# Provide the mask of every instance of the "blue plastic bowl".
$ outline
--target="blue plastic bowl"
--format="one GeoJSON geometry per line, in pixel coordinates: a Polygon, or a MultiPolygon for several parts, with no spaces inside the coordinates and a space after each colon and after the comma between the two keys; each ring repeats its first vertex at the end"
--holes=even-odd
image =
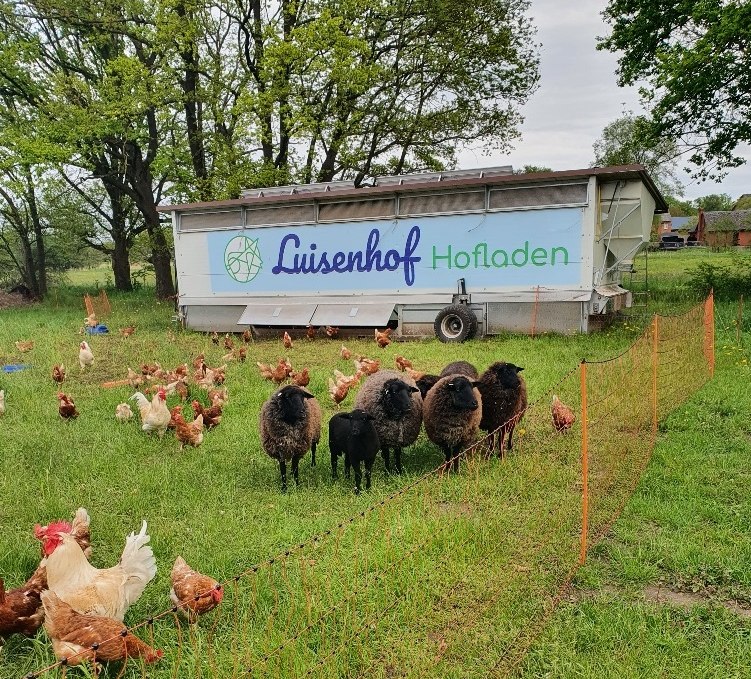
{"type": "Polygon", "coordinates": [[[91,335],[98,334],[107,334],[109,331],[106,325],[100,324],[93,327],[86,327],[86,332],[91,335]]]}
{"type": "Polygon", "coordinates": [[[9,365],[4,365],[0,368],[3,372],[7,373],[11,373],[18,372],[31,367],[30,365],[22,364],[7,364],[9,365]]]}

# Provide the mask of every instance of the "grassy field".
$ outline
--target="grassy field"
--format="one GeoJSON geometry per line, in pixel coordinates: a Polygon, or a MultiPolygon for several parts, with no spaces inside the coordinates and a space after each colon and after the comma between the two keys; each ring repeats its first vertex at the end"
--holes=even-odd
{"type": "MultiPolygon", "coordinates": [[[[439,465],[443,455],[423,436],[404,454],[406,474],[388,478],[378,462],[371,491],[355,497],[348,481],[331,482],[325,431],[316,467],[301,463],[302,486],[280,494],[278,468],[259,448],[257,414],[274,387],[259,378],[254,361],[272,362],[287,354],[296,367],[311,367],[311,387],[329,416],[335,412],[325,390],[332,369],[351,370],[337,355],[341,342],[300,340],[286,353],[278,340],[253,343],[246,364],[230,364],[226,380],[231,397],[223,420],[198,449],[180,452],[174,437],[148,438],[135,423],[120,425],[113,418],[115,406],[133,393],[128,388],[102,389],[100,385],[147,361],[171,367],[205,351],[209,365],[219,365],[223,352],[203,335],[181,331],[171,323],[172,306],[154,303],[148,291],[110,297],[114,312],[105,321],[112,330],[135,322],[135,336],[93,336],[94,368],[81,375],[77,365],[82,289],[63,288],[42,305],[0,312],[0,364],[26,362],[28,370],[0,377],[8,408],[2,419],[0,573],[9,588],[20,585],[39,561],[32,525],[70,516],[81,504],[91,512],[95,566],[115,564],[125,536],[146,518],[160,572],[125,618],[132,625],[168,607],[169,569],[179,553],[198,569],[225,580],[297,543],[306,547],[228,588],[224,604],[189,633],[169,616],[142,631],[167,654],[146,676],[249,676],[315,676],[385,676],[483,677],[532,625],[575,553],[578,504],[570,447],[549,456],[529,444],[503,464],[471,461],[458,476],[418,480],[439,465]],[[74,397],[81,415],[76,421],[61,422],[49,369],[61,360],[69,368],[64,390],[74,397]],[[295,631],[312,624],[318,614],[326,618],[269,661],[263,658],[295,631]],[[13,346],[17,339],[35,339],[35,349],[22,356],[13,346]],[[310,536],[332,530],[331,537],[306,544],[310,536]],[[336,526],[349,517],[358,517],[349,528],[336,526]]],[[[684,668],[723,668],[690,676],[746,676],[739,668],[751,666],[748,621],[716,602],[749,600],[748,466],[751,398],[743,387],[749,375],[743,352],[733,343],[732,308],[719,308],[718,377],[662,424],[657,449],[644,480],[613,531],[580,572],[572,600],[559,610],[516,672],[529,676],[689,676],[684,668]],[[689,610],[652,603],[644,593],[659,582],[672,592],[696,591],[703,599],[689,610]]],[[[383,351],[363,340],[346,343],[354,352],[379,357],[388,368],[400,353],[421,369],[435,372],[451,360],[468,359],[482,369],[497,359],[524,365],[531,400],[542,396],[584,357],[597,360],[619,353],[640,333],[633,319],[593,336],[500,337],[447,347],[433,340],[392,345],[383,351]]],[[[43,632],[34,640],[11,637],[0,657],[0,678],[19,677],[54,660],[43,632]]],[[[680,253],[661,253],[650,260],[651,275],[673,274],[680,281],[680,253]]],[[[129,662],[125,676],[143,676],[142,667],[129,662]]]]}

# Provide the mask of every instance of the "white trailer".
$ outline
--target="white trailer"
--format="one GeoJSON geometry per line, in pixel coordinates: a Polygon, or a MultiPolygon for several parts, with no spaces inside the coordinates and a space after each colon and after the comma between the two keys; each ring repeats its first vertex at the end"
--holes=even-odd
{"type": "Polygon", "coordinates": [[[247,190],[239,199],[162,207],[172,215],[181,318],[188,329],[228,331],[330,326],[359,330],[390,325],[398,336],[437,336],[445,342],[506,331],[529,332],[533,322],[536,331],[587,332],[591,319],[631,305],[631,293],[620,285],[622,273],[631,271],[634,256],[648,242],[654,213],[667,212],[667,205],[644,168],[638,165],[516,175],[509,167],[378,178],[374,186],[355,188],[351,181],[247,190]]]}

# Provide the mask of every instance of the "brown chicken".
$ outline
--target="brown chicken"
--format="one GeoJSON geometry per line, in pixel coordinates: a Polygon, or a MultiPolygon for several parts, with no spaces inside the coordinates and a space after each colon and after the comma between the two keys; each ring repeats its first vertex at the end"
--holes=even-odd
{"type": "Polygon", "coordinates": [[[386,328],[383,332],[374,329],[374,334],[376,342],[380,348],[384,348],[390,344],[391,342],[390,336],[392,332],[390,328],[386,328]]]}
{"type": "Polygon", "coordinates": [[[166,429],[175,429],[177,425],[177,419],[178,417],[182,418],[182,405],[176,405],[169,409],[171,417],[166,429]]]}
{"type": "Polygon", "coordinates": [[[229,333],[226,333],[224,337],[223,344],[225,349],[229,351],[231,351],[234,347],[234,343],[229,333]]]}
{"type": "Polygon", "coordinates": [[[58,411],[60,416],[64,419],[72,419],[78,417],[79,414],[72,399],[64,393],[60,392],[56,395],[59,401],[59,406],[58,411]]]}
{"type": "Polygon", "coordinates": [[[404,371],[408,368],[412,369],[414,364],[410,361],[401,356],[395,356],[395,362],[396,366],[400,371],[404,371]]]}
{"type": "Polygon", "coordinates": [[[426,375],[426,372],[422,371],[416,371],[409,367],[404,370],[412,379],[416,381],[420,379],[426,375]]]}
{"type": "Polygon", "coordinates": [[[183,363],[175,368],[174,371],[175,375],[179,378],[187,378],[188,374],[188,367],[187,363],[183,363]]]}
{"type": "Polygon", "coordinates": [[[335,383],[333,379],[329,377],[328,384],[328,392],[335,404],[338,406],[346,397],[350,387],[345,383],[335,383]]]}
{"type": "Polygon", "coordinates": [[[22,353],[26,353],[34,348],[34,341],[32,340],[27,341],[19,340],[14,343],[17,349],[22,353]]]}
{"type": "Polygon", "coordinates": [[[205,353],[201,353],[193,359],[192,364],[195,370],[202,370],[205,360],[205,353]]]}
{"type": "Polygon", "coordinates": [[[350,388],[356,386],[359,382],[363,374],[362,372],[358,370],[352,375],[346,375],[340,371],[336,369],[333,370],[337,386],[343,384],[350,388]]]}
{"type": "Polygon", "coordinates": [[[225,405],[228,401],[228,391],[225,387],[221,389],[213,388],[208,390],[208,398],[211,403],[215,405],[217,404],[217,402],[221,405],[225,405]]]}
{"type": "Polygon", "coordinates": [[[0,647],[3,639],[13,634],[21,634],[27,636],[33,636],[44,620],[44,612],[41,606],[41,592],[47,588],[46,566],[42,563],[37,568],[30,578],[20,587],[6,591],[4,587],[4,582],[0,578],[0,647]]]}
{"type": "Polygon", "coordinates": [[[190,623],[195,623],[200,615],[207,613],[213,609],[223,600],[223,588],[217,581],[190,568],[182,557],[178,556],[175,561],[171,574],[172,588],[170,592],[170,598],[181,613],[187,616],[190,623]]]}
{"type": "Polygon", "coordinates": [[[238,360],[242,363],[244,363],[247,357],[247,348],[243,346],[242,346],[238,348],[236,352],[238,360]]]}
{"type": "Polygon", "coordinates": [[[52,642],[53,650],[58,661],[65,661],[68,666],[78,665],[88,660],[95,661],[117,661],[132,658],[141,658],[147,663],[157,662],[163,655],[163,651],[152,648],[128,631],[120,621],[104,616],[78,613],[51,591],[44,591],[41,596],[45,617],[44,626],[52,642]]]}
{"type": "Polygon", "coordinates": [[[142,375],[147,376],[154,376],[158,374],[161,370],[161,365],[155,362],[154,364],[145,364],[147,363],[141,365],[141,371],[142,375]]]}
{"type": "Polygon", "coordinates": [[[91,314],[84,318],[84,322],[85,326],[90,327],[97,327],[98,321],[96,314],[92,312],[91,314]]]}
{"type": "Polygon", "coordinates": [[[211,340],[213,344],[218,345],[219,343],[219,336],[217,332],[216,331],[212,331],[210,335],[211,340]]]}
{"type": "Polygon", "coordinates": [[[260,362],[256,362],[257,367],[259,368],[260,374],[263,379],[270,380],[272,379],[273,369],[268,365],[260,362]]]}
{"type": "Polygon", "coordinates": [[[342,345],[340,352],[340,357],[345,360],[349,360],[352,356],[352,352],[344,345],[342,345]]]}
{"type": "Polygon", "coordinates": [[[132,325],[122,328],[119,329],[119,334],[123,337],[127,338],[134,334],[135,330],[136,330],[136,326],[132,325]]]}
{"type": "Polygon", "coordinates": [[[180,443],[180,450],[183,450],[184,446],[188,445],[193,447],[197,447],[203,442],[203,415],[199,414],[191,423],[187,423],[181,414],[175,414],[175,421],[176,422],[175,431],[176,437],[180,443]]]}
{"type": "Polygon", "coordinates": [[[250,330],[246,329],[242,334],[242,339],[245,344],[250,343],[252,340],[252,334],[250,330]]]}
{"type": "Polygon", "coordinates": [[[316,328],[311,325],[308,325],[307,328],[306,333],[306,337],[310,340],[314,340],[317,334],[317,332],[316,328]]]}
{"type": "Polygon", "coordinates": [[[363,356],[358,356],[358,358],[353,360],[357,371],[361,372],[366,375],[371,375],[378,371],[380,367],[380,361],[367,358],[363,356]]]}
{"type": "Polygon", "coordinates": [[[53,381],[59,384],[63,382],[65,378],[66,373],[65,372],[65,367],[63,363],[58,365],[54,365],[52,371],[52,377],[53,381]]]}
{"type": "Polygon", "coordinates": [[[338,337],[339,333],[339,329],[338,327],[326,326],[325,329],[326,336],[332,339],[334,339],[338,337]]]}
{"type": "Polygon", "coordinates": [[[293,371],[290,375],[291,379],[297,386],[304,387],[308,386],[310,381],[309,370],[306,366],[301,372],[293,371]]]}
{"type": "Polygon", "coordinates": [[[573,409],[566,405],[559,399],[557,395],[553,395],[551,408],[553,425],[556,431],[560,433],[570,429],[574,423],[576,419],[573,409]]]}
{"type": "Polygon", "coordinates": [[[291,349],[293,347],[293,343],[291,338],[287,331],[285,331],[282,339],[284,347],[287,349],[291,349]]]}
{"type": "Polygon", "coordinates": [[[198,400],[193,400],[191,404],[195,417],[197,418],[201,415],[205,428],[211,429],[217,426],[221,422],[223,405],[217,401],[214,401],[212,407],[204,407],[198,400]]]}

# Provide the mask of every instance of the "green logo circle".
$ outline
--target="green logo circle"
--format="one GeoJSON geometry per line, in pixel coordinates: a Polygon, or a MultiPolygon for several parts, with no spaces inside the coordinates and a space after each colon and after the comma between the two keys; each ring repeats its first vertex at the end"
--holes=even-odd
{"type": "Polygon", "coordinates": [[[251,239],[245,236],[236,236],[229,241],[225,249],[224,257],[225,267],[229,276],[237,282],[246,283],[254,279],[261,270],[263,265],[257,239],[251,239]]]}

